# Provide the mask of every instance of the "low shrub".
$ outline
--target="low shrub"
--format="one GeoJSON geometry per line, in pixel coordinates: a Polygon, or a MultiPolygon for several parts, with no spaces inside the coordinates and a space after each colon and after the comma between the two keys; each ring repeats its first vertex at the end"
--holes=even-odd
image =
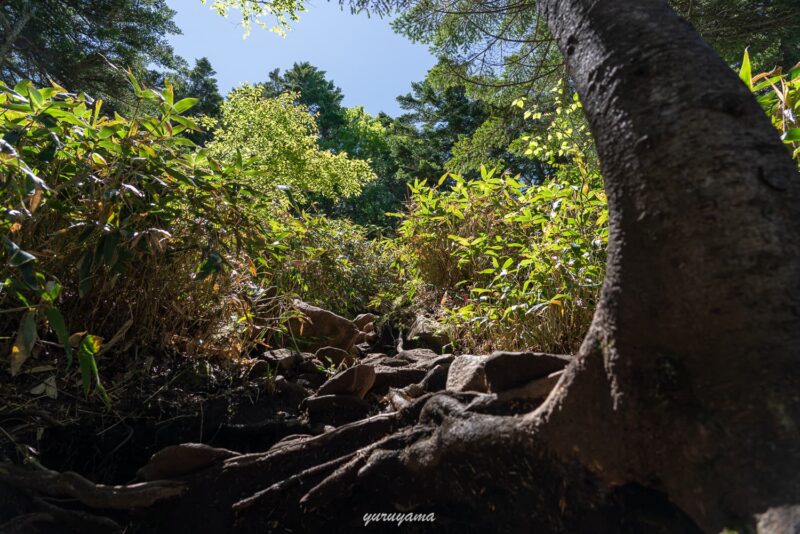
{"type": "Polygon", "coordinates": [[[220,166],[182,134],[199,128],[182,114],[196,102],[194,98],[175,101],[171,86],[159,92],[142,87],[132,78],[140,108],[157,108],[157,114],[137,112],[130,118],[103,115],[103,103],[56,86],[38,89],[23,81],[13,89],[0,85],[0,132],[3,149],[0,164],[3,239],[7,263],[3,268],[0,323],[4,332],[19,330],[12,349],[17,358],[11,369],[14,373],[34,349],[35,341],[52,330],[70,358],[69,334],[83,331],[106,340],[105,350],[123,340],[134,340],[138,348],[171,346],[179,339],[193,339],[195,344],[216,338],[221,318],[238,312],[246,250],[254,250],[264,243],[258,223],[244,217],[238,206],[244,196],[257,203],[259,199],[230,177],[234,170],[220,166]]]}
{"type": "Polygon", "coordinates": [[[555,91],[555,106],[545,113],[530,108],[525,115],[542,122],[541,133],[524,139],[529,145],[528,153],[548,164],[542,185],[523,183],[519,178],[482,169],[481,178],[470,181],[453,174],[445,175],[435,188],[418,181],[411,188],[411,206],[400,227],[398,237],[404,248],[405,267],[416,276],[416,301],[438,315],[461,350],[482,351],[498,348],[569,352],[577,349],[589,325],[604,275],[607,238],[607,218],[606,199],[593,144],[578,101],[565,96],[560,86],[555,91]]]}
{"type": "Polygon", "coordinates": [[[370,236],[368,228],[343,219],[337,219],[301,212],[296,217],[284,212],[284,216],[275,216],[269,221],[271,241],[263,258],[259,259],[261,276],[270,281],[284,293],[297,295],[302,299],[345,316],[351,317],[368,309],[376,311],[385,310],[387,305],[402,289],[402,274],[391,268],[396,257],[393,242],[378,235],[370,236]]]}
{"type": "MultiPolygon", "coordinates": [[[[290,300],[297,296],[347,314],[363,310],[375,294],[392,285],[393,275],[382,255],[383,245],[368,238],[366,230],[351,223],[300,213],[283,193],[264,195],[256,191],[264,163],[239,156],[214,158],[208,150],[197,148],[186,135],[200,128],[184,114],[197,99],[175,100],[172,87],[157,91],[144,87],[131,77],[139,106],[131,117],[103,114],[103,103],[57,86],[39,89],[24,81],[13,88],[0,84],[0,192],[3,266],[0,275],[0,327],[12,355],[11,374],[17,374],[31,355],[45,352],[66,368],[77,357],[86,394],[93,388],[105,397],[95,358],[104,353],[165,352],[236,357],[259,345],[272,345],[281,333],[290,300]]],[[[336,188],[335,176],[330,176],[329,187],[336,188]]]]}

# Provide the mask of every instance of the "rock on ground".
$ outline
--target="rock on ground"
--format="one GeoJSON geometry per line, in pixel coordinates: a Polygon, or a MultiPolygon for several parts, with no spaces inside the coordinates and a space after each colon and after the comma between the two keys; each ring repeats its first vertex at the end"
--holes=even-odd
{"type": "Polygon", "coordinates": [[[352,348],[360,332],[357,326],[351,321],[334,313],[298,300],[294,302],[293,308],[301,313],[301,317],[294,317],[289,320],[288,325],[289,331],[299,344],[304,345],[307,350],[314,352],[324,347],[329,346],[348,351],[352,348]]]}
{"type": "Polygon", "coordinates": [[[498,352],[488,355],[464,355],[456,357],[450,366],[447,382],[447,390],[457,392],[471,391],[497,393],[518,388],[538,379],[543,379],[565,368],[571,358],[567,356],[528,352],[498,352]]]}

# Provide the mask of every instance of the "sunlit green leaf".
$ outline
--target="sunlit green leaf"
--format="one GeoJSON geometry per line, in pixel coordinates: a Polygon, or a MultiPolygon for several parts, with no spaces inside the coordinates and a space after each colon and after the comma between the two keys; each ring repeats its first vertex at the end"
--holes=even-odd
{"type": "Polygon", "coordinates": [[[199,98],[184,98],[174,104],[173,109],[178,113],[182,113],[192,108],[199,102],[199,98]]]}
{"type": "Polygon", "coordinates": [[[789,130],[782,135],[781,139],[786,142],[800,142],[800,128],[795,128],[790,130],[789,130]]]}
{"type": "Polygon", "coordinates": [[[103,399],[107,403],[110,401],[100,380],[96,361],[95,357],[102,345],[102,338],[92,335],[86,335],[80,343],[78,350],[78,358],[84,395],[88,397],[93,385],[103,399]]]}

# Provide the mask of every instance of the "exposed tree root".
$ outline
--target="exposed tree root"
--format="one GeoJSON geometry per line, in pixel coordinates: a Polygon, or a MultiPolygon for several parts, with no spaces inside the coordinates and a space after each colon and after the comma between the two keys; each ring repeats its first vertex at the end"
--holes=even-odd
{"type": "MultiPolygon", "coordinates": [[[[556,391],[548,405],[525,417],[488,415],[514,401],[540,397],[557,377],[551,377],[499,394],[439,392],[412,399],[403,409],[347,424],[316,436],[298,436],[279,442],[266,452],[246,454],[194,444],[169,447],[156,454],[140,472],[140,477],[151,482],[115,487],[96,485],[73,473],[29,472],[9,465],[0,468],[0,479],[39,494],[74,498],[95,511],[148,509],[148,513],[127,516],[148,531],[261,532],[278,530],[348,532],[364,526],[364,514],[401,511],[436,514],[436,524],[410,525],[411,530],[477,532],[568,532],[584,530],[619,520],[619,512],[610,498],[613,488],[574,459],[571,451],[554,449],[547,430],[565,421],[579,425],[589,411],[583,406],[579,415],[562,413],[570,404],[556,391]]],[[[591,369],[577,362],[561,381],[574,380],[576,372],[590,374],[591,369]]],[[[693,524],[681,515],[676,521],[690,530],[693,524]]],[[[585,389],[591,382],[606,387],[604,379],[582,381],[585,389]]],[[[21,521],[45,521],[45,515],[34,515],[21,521]]],[[[588,399],[594,399],[593,392],[584,389],[588,399]]]]}
{"type": "Polygon", "coordinates": [[[216,462],[241,455],[239,453],[225,449],[216,448],[201,444],[192,443],[167,447],[156,453],[146,465],[137,471],[137,476],[144,481],[154,481],[175,478],[203,469],[216,462]]]}
{"type": "Polygon", "coordinates": [[[0,532],[7,534],[35,534],[41,532],[49,533],[63,531],[71,531],[89,534],[111,534],[123,531],[118,523],[109,518],[82,511],[65,509],[37,498],[32,500],[32,504],[37,511],[18,516],[0,525],[0,532]]]}
{"type": "MultiPolygon", "coordinates": [[[[13,466],[0,466],[0,480],[39,495],[75,498],[84,508],[71,520],[92,523],[93,513],[106,514],[112,509],[130,512],[127,517],[148,531],[259,532],[276,530],[349,532],[364,525],[363,514],[401,511],[437,514],[436,524],[411,526],[420,530],[476,532],[515,531],[571,532],[618,520],[619,512],[609,498],[614,489],[602,475],[602,455],[595,457],[594,473],[583,465],[586,459],[574,454],[572,440],[584,437],[572,433],[598,432],[598,423],[614,429],[609,412],[609,390],[599,353],[593,351],[592,358],[578,360],[566,371],[497,393],[425,392],[419,383],[405,388],[401,409],[353,422],[315,436],[301,435],[284,439],[265,452],[245,454],[200,444],[171,445],[154,455],[138,474],[143,483],[120,486],[96,485],[76,474],[26,470],[13,466]],[[560,379],[560,384],[545,405],[525,416],[509,416],[511,404],[521,402],[523,407],[535,407],[560,379]],[[566,395],[567,385],[583,399],[566,395]]],[[[39,506],[29,517],[16,520],[22,525],[46,522],[60,511],[39,506]]],[[[111,528],[110,520],[97,515],[97,522],[111,528]]],[[[581,452],[595,456],[598,452],[586,449],[581,452]]]]}
{"type": "Polygon", "coordinates": [[[110,486],[95,484],[78,474],[71,472],[60,473],[48,470],[26,470],[12,464],[1,464],[0,469],[0,481],[44,496],[64,498],[72,498],[91,508],[110,510],[132,510],[148,508],[162,501],[176,498],[186,492],[187,487],[185,483],[178,481],[163,480],[126,485],[110,486]]]}

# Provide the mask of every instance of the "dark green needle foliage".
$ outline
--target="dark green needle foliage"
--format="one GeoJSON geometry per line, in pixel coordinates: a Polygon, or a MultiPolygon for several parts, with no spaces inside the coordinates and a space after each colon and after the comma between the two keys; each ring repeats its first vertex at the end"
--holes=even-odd
{"type": "Polygon", "coordinates": [[[124,102],[135,101],[125,75],[125,69],[131,68],[141,80],[154,80],[159,76],[153,69],[174,69],[181,66],[181,60],[176,57],[166,36],[181,33],[173,20],[175,12],[169,8],[164,0],[6,0],[0,3],[0,79],[13,86],[19,79],[28,79],[41,86],[48,85],[51,79],[65,87],[84,92],[94,98],[103,98],[112,107],[121,108],[124,102]],[[121,71],[111,64],[121,66],[121,71]]]}

